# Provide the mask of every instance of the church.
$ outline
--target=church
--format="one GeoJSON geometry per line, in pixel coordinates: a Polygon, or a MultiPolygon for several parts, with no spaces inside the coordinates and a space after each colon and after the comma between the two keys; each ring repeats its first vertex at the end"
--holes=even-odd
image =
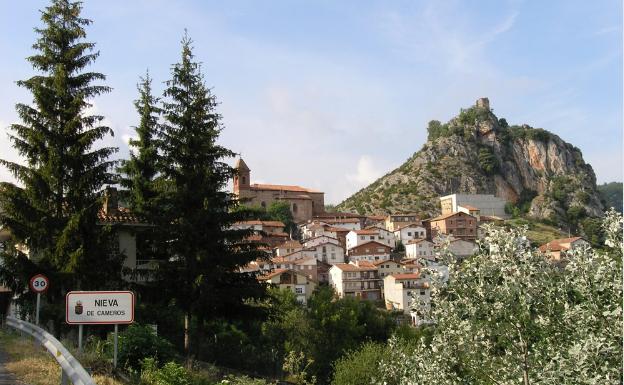
{"type": "Polygon", "coordinates": [[[299,186],[287,185],[259,184],[251,184],[250,175],[250,170],[242,158],[239,158],[234,166],[237,172],[233,182],[233,191],[244,204],[252,206],[260,206],[265,208],[275,201],[284,201],[288,202],[294,219],[296,223],[306,222],[316,216],[324,213],[324,192],[317,191],[299,186]]]}

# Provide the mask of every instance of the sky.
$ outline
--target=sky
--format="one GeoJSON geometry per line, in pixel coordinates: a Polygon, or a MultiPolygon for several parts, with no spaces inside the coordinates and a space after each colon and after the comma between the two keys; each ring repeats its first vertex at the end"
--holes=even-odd
{"type": "MultiPolygon", "coordinates": [[[[195,58],[201,63],[206,83],[218,100],[223,127],[219,142],[242,156],[251,170],[252,183],[294,184],[326,192],[326,203],[338,203],[404,162],[425,143],[427,122],[434,119],[445,122],[481,97],[488,97],[495,114],[513,124],[527,124],[549,130],[581,149],[585,160],[593,166],[599,183],[623,180],[622,131],[623,123],[622,2],[618,0],[559,0],[555,1],[485,0],[376,1],[348,0],[242,0],[220,1],[184,0],[86,0],[82,16],[94,21],[87,29],[87,40],[95,43],[101,55],[89,69],[104,73],[113,91],[94,100],[91,110],[103,115],[116,134],[99,144],[119,146],[118,159],[128,157],[128,142],[139,119],[133,105],[138,80],[149,70],[155,92],[161,94],[173,63],[180,59],[180,41],[186,28],[193,41],[195,58]]],[[[14,82],[37,74],[27,62],[36,38],[35,27],[41,27],[40,12],[49,2],[37,0],[0,0],[0,159],[20,160],[7,139],[9,125],[19,121],[14,104],[32,102],[32,96],[14,82]]],[[[0,167],[0,180],[13,180],[6,169],[0,167]]]]}

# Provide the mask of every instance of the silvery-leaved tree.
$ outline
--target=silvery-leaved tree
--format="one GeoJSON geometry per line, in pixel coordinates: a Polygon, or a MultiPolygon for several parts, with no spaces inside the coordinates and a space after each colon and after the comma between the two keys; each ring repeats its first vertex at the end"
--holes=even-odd
{"type": "Polygon", "coordinates": [[[622,215],[611,210],[605,215],[604,225],[606,240],[604,249],[579,248],[570,252],[562,261],[555,263],[531,248],[526,240],[525,231],[488,227],[478,254],[459,265],[451,266],[448,286],[437,285],[432,279],[432,305],[427,316],[435,321],[432,341],[422,341],[411,347],[403,346],[399,340],[390,340],[391,358],[382,363],[378,383],[386,384],[621,384],[622,352],[622,215]]]}

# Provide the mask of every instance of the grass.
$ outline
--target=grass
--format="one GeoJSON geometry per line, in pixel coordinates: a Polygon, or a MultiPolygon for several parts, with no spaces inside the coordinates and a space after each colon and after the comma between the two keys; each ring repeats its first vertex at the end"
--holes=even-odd
{"type": "Polygon", "coordinates": [[[533,220],[529,220],[521,218],[512,219],[505,221],[505,224],[515,226],[528,225],[527,237],[533,246],[538,246],[546,243],[554,239],[563,238],[567,237],[569,235],[561,231],[556,227],[533,220]]]}
{"type": "MultiPolygon", "coordinates": [[[[33,338],[21,337],[17,334],[6,330],[0,330],[0,345],[8,356],[8,360],[5,364],[6,369],[14,374],[16,378],[29,385],[57,385],[60,383],[61,373],[60,367],[54,358],[48,353],[46,349],[34,342],[33,338]]],[[[123,383],[107,375],[98,374],[93,376],[93,380],[99,385],[124,385],[123,383]]]]}

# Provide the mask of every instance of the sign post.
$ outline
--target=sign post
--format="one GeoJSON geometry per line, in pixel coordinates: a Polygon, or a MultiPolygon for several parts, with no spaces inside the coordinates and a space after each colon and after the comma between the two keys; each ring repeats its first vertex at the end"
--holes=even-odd
{"type": "Polygon", "coordinates": [[[79,348],[81,351],[82,345],[82,328],[84,324],[97,324],[101,325],[114,324],[114,347],[113,366],[117,367],[118,333],[118,324],[131,324],[134,320],[134,308],[135,302],[134,293],[127,291],[73,291],[66,294],[66,323],[71,325],[74,324],[79,324],[79,348]]]}
{"type": "Polygon", "coordinates": [[[40,300],[41,293],[47,292],[49,285],[49,279],[45,276],[41,274],[37,274],[30,279],[29,284],[30,289],[37,294],[36,301],[35,323],[38,327],[39,325],[40,304],[41,298],[40,300]]]}

